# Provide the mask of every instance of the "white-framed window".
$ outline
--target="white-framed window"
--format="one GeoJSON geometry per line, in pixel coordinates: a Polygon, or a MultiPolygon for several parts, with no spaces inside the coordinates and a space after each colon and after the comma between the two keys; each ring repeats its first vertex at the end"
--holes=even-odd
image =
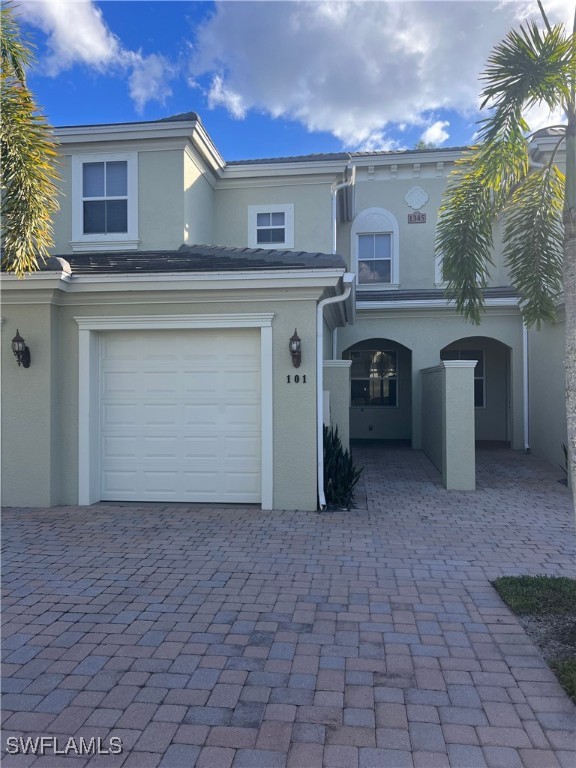
{"type": "Polygon", "coordinates": [[[391,246],[392,238],[391,233],[359,233],[358,238],[358,266],[357,281],[360,286],[372,283],[391,283],[392,267],[392,250],[391,246]]]}
{"type": "Polygon", "coordinates": [[[351,405],[366,407],[398,407],[398,356],[396,351],[380,349],[371,350],[350,350],[344,353],[343,357],[352,361],[351,368],[351,405]]]}
{"type": "Polygon", "coordinates": [[[351,232],[352,269],[355,269],[357,276],[357,284],[360,290],[368,290],[375,287],[381,288],[397,288],[400,282],[399,269],[399,229],[397,221],[393,214],[382,208],[371,208],[363,211],[356,216],[352,225],[351,232]]]}
{"type": "Polygon", "coordinates": [[[254,248],[272,249],[277,248],[294,248],[294,204],[273,204],[271,205],[254,205],[248,206],[248,246],[254,248]]]}
{"type": "Polygon", "coordinates": [[[136,152],[128,153],[77,155],[72,157],[72,250],[95,250],[136,249],[138,244],[137,156],[136,152]]]}
{"type": "Polygon", "coordinates": [[[440,351],[440,358],[442,361],[459,360],[473,360],[477,362],[474,368],[474,408],[485,408],[486,402],[485,369],[484,354],[484,350],[456,349],[445,349],[440,351]]]}

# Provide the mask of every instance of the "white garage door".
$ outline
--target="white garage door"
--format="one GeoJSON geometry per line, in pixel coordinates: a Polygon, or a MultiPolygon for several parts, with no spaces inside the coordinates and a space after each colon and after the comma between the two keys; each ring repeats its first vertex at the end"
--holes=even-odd
{"type": "Polygon", "coordinates": [[[132,501],[258,502],[261,498],[260,334],[257,329],[197,330],[112,332],[101,334],[100,383],[101,414],[100,419],[101,494],[103,500],[132,501]]]}

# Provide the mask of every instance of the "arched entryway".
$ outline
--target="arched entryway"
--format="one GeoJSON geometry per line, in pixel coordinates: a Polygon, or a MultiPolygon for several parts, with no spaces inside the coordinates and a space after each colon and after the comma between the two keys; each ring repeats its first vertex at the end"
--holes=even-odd
{"type": "Polygon", "coordinates": [[[358,342],[343,351],[342,358],[351,361],[351,388],[350,433],[351,439],[393,440],[410,440],[412,435],[412,351],[403,345],[386,338],[372,338],[358,342]]]}
{"type": "Polygon", "coordinates": [[[507,345],[493,338],[482,336],[471,336],[458,339],[443,348],[440,352],[440,360],[475,360],[474,384],[475,434],[476,442],[492,442],[509,443],[511,439],[511,389],[510,384],[511,350],[507,345]]]}

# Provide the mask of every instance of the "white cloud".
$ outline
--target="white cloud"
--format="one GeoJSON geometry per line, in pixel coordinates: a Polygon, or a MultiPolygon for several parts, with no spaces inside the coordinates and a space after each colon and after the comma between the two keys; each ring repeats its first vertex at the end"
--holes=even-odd
{"type": "MultiPolygon", "coordinates": [[[[330,131],[346,146],[355,148],[384,143],[388,125],[428,125],[427,115],[449,108],[473,119],[478,105],[479,75],[493,46],[528,13],[538,9],[534,2],[457,1],[453,2],[375,2],[319,0],[315,2],[218,2],[214,13],[196,30],[195,46],[189,73],[195,81],[208,74],[212,78],[208,104],[223,106],[238,118],[252,109],[301,122],[310,131],[330,131]]],[[[545,1],[552,22],[568,14],[561,0],[545,1]]],[[[441,120],[426,129],[438,144],[449,137],[441,120]]]]}
{"type": "Polygon", "coordinates": [[[449,134],[445,129],[449,126],[449,122],[438,120],[428,127],[421,135],[421,140],[427,143],[431,143],[435,145],[441,145],[449,138],[449,134]]]}
{"type": "Polygon", "coordinates": [[[40,2],[25,2],[18,6],[18,10],[25,20],[43,30],[48,37],[47,44],[49,54],[43,63],[46,74],[54,76],[79,62],[102,70],[121,61],[123,54],[122,47],[117,37],[107,28],[100,10],[89,0],[81,0],[77,2],[62,2],[62,0],[44,0],[40,2]]]}
{"type": "Polygon", "coordinates": [[[92,0],[29,0],[18,5],[17,12],[26,21],[41,29],[47,36],[48,55],[41,63],[47,76],[54,76],[79,64],[93,68],[100,72],[128,76],[129,93],[140,112],[148,101],[153,100],[163,103],[170,92],[169,81],[174,75],[174,68],[165,57],[158,54],[143,55],[140,51],[132,51],[124,48],[120,40],[107,26],[101,11],[92,0]]]}
{"type": "Polygon", "coordinates": [[[219,75],[215,75],[212,80],[211,86],[208,95],[208,102],[210,109],[219,106],[224,106],[231,114],[235,119],[243,119],[246,114],[246,108],[243,102],[242,96],[224,85],[223,78],[219,75]]]}
{"type": "Polygon", "coordinates": [[[132,70],[128,79],[130,95],[136,106],[137,111],[142,112],[147,102],[153,100],[163,104],[172,93],[169,84],[169,80],[174,71],[172,66],[165,57],[158,54],[152,54],[145,56],[138,53],[131,55],[132,63],[132,70]]]}

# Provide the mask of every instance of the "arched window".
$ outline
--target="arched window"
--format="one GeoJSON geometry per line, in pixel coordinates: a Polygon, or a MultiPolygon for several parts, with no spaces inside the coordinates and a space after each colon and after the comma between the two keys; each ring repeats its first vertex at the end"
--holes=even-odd
{"type": "Polygon", "coordinates": [[[399,230],[397,221],[393,214],[382,208],[370,208],[361,212],[354,220],[351,230],[351,238],[352,268],[356,270],[358,287],[368,289],[372,287],[399,287],[399,230]]]}

